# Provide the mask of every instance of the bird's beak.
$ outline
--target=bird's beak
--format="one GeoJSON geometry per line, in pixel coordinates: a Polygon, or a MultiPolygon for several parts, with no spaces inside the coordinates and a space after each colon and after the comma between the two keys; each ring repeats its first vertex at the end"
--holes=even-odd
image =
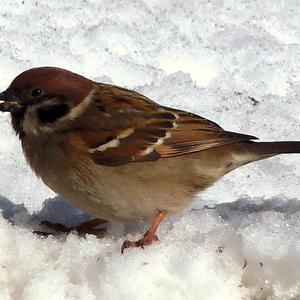
{"type": "Polygon", "coordinates": [[[19,100],[14,95],[10,95],[10,93],[6,91],[0,93],[0,101],[3,101],[1,102],[0,103],[0,111],[5,112],[18,112],[22,110],[23,108],[23,106],[19,100]]]}

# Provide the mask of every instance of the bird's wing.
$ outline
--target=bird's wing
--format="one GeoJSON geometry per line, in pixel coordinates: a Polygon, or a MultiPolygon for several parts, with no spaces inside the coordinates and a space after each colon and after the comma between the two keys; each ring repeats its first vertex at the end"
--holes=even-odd
{"type": "Polygon", "coordinates": [[[182,155],[228,144],[255,139],[257,137],[225,131],[215,123],[197,115],[183,111],[161,106],[142,95],[136,92],[110,85],[99,84],[98,89],[94,95],[93,104],[86,116],[89,116],[89,122],[85,121],[85,113],[77,122],[79,130],[77,134],[86,146],[93,160],[99,164],[114,166],[136,161],[151,161],[174,156],[182,155]]]}

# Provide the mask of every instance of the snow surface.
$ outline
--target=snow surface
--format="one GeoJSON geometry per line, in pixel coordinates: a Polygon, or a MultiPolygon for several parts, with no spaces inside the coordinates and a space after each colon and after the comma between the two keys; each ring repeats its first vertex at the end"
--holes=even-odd
{"type": "MultiPolygon", "coordinates": [[[[142,223],[127,229],[120,224],[111,225],[108,235],[101,240],[89,235],[85,240],[73,234],[66,237],[41,239],[30,232],[38,227],[39,220],[58,221],[68,225],[79,223],[89,217],[59,198],[36,178],[25,163],[19,143],[11,130],[9,116],[1,113],[0,120],[0,207],[4,215],[0,219],[0,299],[51,299],[223,299],[300,299],[300,155],[281,156],[246,166],[231,173],[199,197],[190,209],[167,220],[159,229],[160,241],[145,249],[131,249],[120,255],[120,246],[124,238],[139,238],[147,226],[142,223]]],[[[255,135],[264,140],[299,140],[300,132],[300,4],[299,0],[266,1],[254,0],[176,0],[96,0],[56,1],[2,0],[0,8],[0,90],[5,89],[14,77],[27,68],[45,65],[64,67],[99,81],[110,82],[136,90],[163,104],[191,111],[212,119],[228,130],[255,135]]]]}

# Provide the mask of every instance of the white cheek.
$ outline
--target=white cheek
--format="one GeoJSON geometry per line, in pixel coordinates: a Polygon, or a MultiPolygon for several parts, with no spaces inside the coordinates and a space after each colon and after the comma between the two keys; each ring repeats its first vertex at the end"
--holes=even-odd
{"type": "Polygon", "coordinates": [[[43,105],[37,105],[33,107],[28,107],[25,114],[22,126],[24,128],[22,128],[26,135],[31,136],[38,136],[44,133],[48,133],[52,132],[56,129],[55,128],[54,124],[49,125],[41,123],[39,118],[38,115],[37,110],[43,105]]]}
{"type": "Polygon", "coordinates": [[[23,131],[28,135],[38,135],[38,130],[40,126],[37,116],[36,111],[33,109],[29,107],[26,111],[23,122],[23,131]]]}

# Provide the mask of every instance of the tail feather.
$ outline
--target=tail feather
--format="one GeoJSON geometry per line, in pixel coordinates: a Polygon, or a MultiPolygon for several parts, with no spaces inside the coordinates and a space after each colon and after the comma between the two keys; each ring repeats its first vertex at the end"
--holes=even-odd
{"type": "Polygon", "coordinates": [[[232,161],[228,165],[226,169],[226,173],[227,173],[243,165],[253,162],[261,160],[281,154],[300,153],[300,141],[295,141],[273,142],[257,142],[250,141],[244,142],[236,143],[234,147],[230,145],[228,146],[232,152],[232,161]]]}
{"type": "Polygon", "coordinates": [[[264,157],[274,156],[280,154],[296,153],[300,153],[300,141],[285,141],[281,142],[254,142],[250,144],[252,144],[251,149],[254,153],[264,157]]]}

